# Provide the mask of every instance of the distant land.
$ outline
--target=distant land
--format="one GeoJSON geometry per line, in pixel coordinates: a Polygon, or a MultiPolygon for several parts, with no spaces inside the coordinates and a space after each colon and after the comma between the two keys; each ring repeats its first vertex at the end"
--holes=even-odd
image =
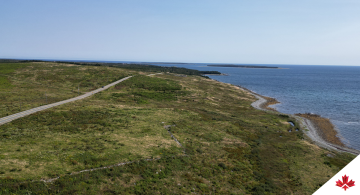
{"type": "Polygon", "coordinates": [[[208,65],[206,66],[217,67],[231,67],[246,68],[266,68],[279,69],[279,67],[263,66],[246,65],[237,65],[227,64],[229,65],[223,64],[225,65],[208,65]]]}

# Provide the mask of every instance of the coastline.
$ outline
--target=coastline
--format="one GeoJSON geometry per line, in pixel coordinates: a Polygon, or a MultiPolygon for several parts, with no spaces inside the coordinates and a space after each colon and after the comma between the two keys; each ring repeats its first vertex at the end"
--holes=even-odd
{"type": "MultiPolygon", "coordinates": [[[[320,147],[330,150],[334,150],[338,152],[345,152],[350,153],[356,156],[360,154],[360,151],[350,148],[346,147],[340,140],[337,136],[337,132],[332,124],[329,119],[323,118],[317,115],[311,116],[307,114],[285,114],[295,119],[300,125],[301,129],[308,138],[312,142],[320,147]],[[326,129],[330,127],[330,131],[326,129]]],[[[279,112],[275,109],[268,106],[273,104],[280,103],[274,98],[267,97],[256,93],[248,89],[238,85],[235,86],[250,93],[258,99],[250,105],[256,109],[268,112],[279,114],[284,114],[279,112]]]]}
{"type": "Polygon", "coordinates": [[[341,142],[338,136],[338,132],[336,131],[334,126],[330,121],[328,118],[324,118],[320,116],[315,114],[305,113],[306,114],[297,113],[296,116],[299,116],[308,119],[313,122],[317,129],[320,130],[319,133],[322,138],[328,142],[332,143],[333,144],[345,147],[345,144],[341,142]]]}
{"type": "Polygon", "coordinates": [[[230,76],[228,74],[222,73],[220,74],[202,74],[205,76],[230,76]]]}

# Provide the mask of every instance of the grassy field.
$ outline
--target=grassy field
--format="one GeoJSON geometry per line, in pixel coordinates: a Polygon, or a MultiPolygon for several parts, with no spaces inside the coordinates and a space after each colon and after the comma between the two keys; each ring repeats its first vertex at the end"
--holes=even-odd
{"type": "MultiPolygon", "coordinates": [[[[294,120],[285,115],[275,115],[256,110],[249,105],[256,99],[248,93],[234,86],[197,76],[176,76],[176,74],[163,74],[150,77],[116,68],[75,66],[77,70],[87,69],[96,74],[101,70],[121,73],[125,75],[134,74],[135,76],[107,90],[85,99],[37,113],[1,126],[0,127],[0,194],[95,194],[189,194],[193,193],[210,194],[311,194],[355,157],[351,155],[334,153],[320,148],[306,141],[301,131],[296,131],[298,124],[293,127],[288,122],[294,120]],[[135,162],[126,165],[72,175],[70,174],[81,170],[105,166],[128,161],[135,162]],[[170,132],[184,145],[186,156],[165,129],[164,125],[171,125],[170,132]],[[38,180],[57,177],[61,177],[50,184],[38,180]],[[150,162],[143,159],[155,159],[150,162]]],[[[24,75],[27,65],[14,70],[24,75]]],[[[61,69],[69,66],[55,64],[52,66],[61,69]]],[[[62,83],[53,82],[53,86],[62,86],[62,83]]],[[[53,73],[44,71],[44,77],[53,73]]],[[[40,64],[38,68],[42,70],[45,65],[40,64]]],[[[77,82],[67,85],[76,87],[77,82]]],[[[37,72],[35,65],[32,71],[37,72]]]]}
{"type": "Polygon", "coordinates": [[[124,71],[120,69],[116,69],[105,67],[82,66],[74,65],[61,65],[56,63],[46,62],[34,62],[32,63],[0,63],[0,117],[2,117],[39,106],[56,102],[74,97],[85,92],[87,92],[120,79],[133,73],[132,71],[124,71]]]}

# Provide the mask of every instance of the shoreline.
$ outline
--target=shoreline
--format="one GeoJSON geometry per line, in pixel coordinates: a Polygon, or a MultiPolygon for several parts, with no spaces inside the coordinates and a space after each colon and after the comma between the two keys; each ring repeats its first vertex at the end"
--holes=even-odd
{"type": "Polygon", "coordinates": [[[336,131],[334,126],[328,118],[324,118],[319,115],[307,113],[303,114],[301,113],[297,113],[296,116],[299,116],[307,119],[313,122],[316,128],[321,131],[318,132],[322,138],[328,142],[339,146],[346,147],[344,143],[340,141],[339,137],[337,136],[338,134],[338,132],[336,131]]]}
{"type": "MultiPolygon", "coordinates": [[[[336,137],[337,132],[333,126],[329,119],[323,118],[317,115],[311,116],[304,114],[286,114],[291,117],[296,119],[297,122],[299,122],[301,129],[304,133],[311,141],[318,146],[330,150],[334,150],[340,152],[345,152],[350,153],[356,156],[360,154],[360,151],[350,148],[346,147],[344,143],[342,143],[338,137],[336,137]],[[324,127],[333,128],[329,131],[325,130],[324,127]]],[[[273,108],[267,107],[274,104],[281,103],[274,98],[263,96],[252,91],[239,85],[235,85],[239,88],[248,92],[258,99],[250,105],[256,109],[268,112],[279,114],[285,114],[280,112],[273,108]]]]}
{"type": "Polygon", "coordinates": [[[203,76],[230,76],[228,74],[222,73],[220,74],[203,74],[203,76]]]}

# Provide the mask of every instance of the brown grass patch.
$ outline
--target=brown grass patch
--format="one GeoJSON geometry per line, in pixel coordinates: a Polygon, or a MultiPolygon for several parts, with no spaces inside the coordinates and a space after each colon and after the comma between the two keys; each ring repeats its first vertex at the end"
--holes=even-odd
{"type": "Polygon", "coordinates": [[[7,160],[0,160],[0,163],[3,165],[12,165],[22,167],[26,166],[28,163],[29,162],[19,160],[17,159],[9,159],[7,160]]]}
{"type": "Polygon", "coordinates": [[[263,98],[267,100],[267,102],[261,106],[264,108],[270,110],[276,111],[277,110],[268,106],[276,104],[281,103],[279,102],[274,98],[266,97],[267,96],[262,96],[263,98]]]}
{"type": "Polygon", "coordinates": [[[299,113],[295,115],[306,118],[312,121],[313,123],[319,131],[322,138],[331,143],[341,146],[346,146],[340,141],[339,137],[337,137],[338,132],[335,129],[333,125],[330,121],[329,119],[321,117],[320,115],[305,113],[307,114],[301,114],[299,113]]]}
{"type": "Polygon", "coordinates": [[[247,143],[243,142],[239,141],[241,140],[235,139],[233,139],[225,138],[220,142],[226,145],[235,145],[233,144],[240,145],[242,147],[247,147],[248,145],[247,143]]]}
{"type": "Polygon", "coordinates": [[[303,140],[299,142],[302,142],[300,143],[307,145],[312,149],[316,151],[321,151],[321,148],[318,146],[314,144],[309,143],[308,141],[303,140]]]}

